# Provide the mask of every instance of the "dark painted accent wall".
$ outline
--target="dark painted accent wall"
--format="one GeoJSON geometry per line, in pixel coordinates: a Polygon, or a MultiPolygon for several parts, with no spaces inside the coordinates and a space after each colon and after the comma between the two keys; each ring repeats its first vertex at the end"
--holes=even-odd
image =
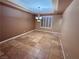
{"type": "Polygon", "coordinates": [[[26,32],[34,29],[35,27],[34,15],[27,12],[25,12],[16,8],[12,8],[12,7],[6,4],[2,3],[0,5],[0,41],[2,41],[15,36],[26,32]]]}

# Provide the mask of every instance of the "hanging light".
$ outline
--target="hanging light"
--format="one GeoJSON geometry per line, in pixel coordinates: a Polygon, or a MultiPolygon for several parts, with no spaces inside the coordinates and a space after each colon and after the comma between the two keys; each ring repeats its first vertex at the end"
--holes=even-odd
{"type": "Polygon", "coordinates": [[[40,16],[40,7],[38,7],[39,11],[37,17],[36,16],[37,21],[39,21],[43,18],[40,16]]]}

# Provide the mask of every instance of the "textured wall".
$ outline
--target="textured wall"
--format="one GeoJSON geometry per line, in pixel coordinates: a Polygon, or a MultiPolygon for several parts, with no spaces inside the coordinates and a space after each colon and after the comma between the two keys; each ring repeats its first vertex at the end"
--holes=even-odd
{"type": "Polygon", "coordinates": [[[79,0],[74,0],[67,9],[64,13],[63,16],[64,24],[63,22],[62,36],[62,40],[65,51],[66,55],[66,59],[79,59],[79,0]]]}
{"type": "Polygon", "coordinates": [[[21,34],[30,30],[33,30],[35,26],[34,17],[32,14],[24,12],[20,10],[15,8],[11,8],[10,6],[3,4],[0,5],[1,12],[0,23],[2,23],[1,27],[0,25],[1,28],[0,29],[2,29],[2,31],[0,31],[2,36],[1,35],[0,41],[10,38],[17,35],[21,34]]]}

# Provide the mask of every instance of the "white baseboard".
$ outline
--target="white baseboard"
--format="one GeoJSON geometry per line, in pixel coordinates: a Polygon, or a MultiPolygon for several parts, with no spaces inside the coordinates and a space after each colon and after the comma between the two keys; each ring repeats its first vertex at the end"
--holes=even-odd
{"type": "Polygon", "coordinates": [[[35,30],[30,30],[32,31],[29,31],[19,35],[13,37],[0,42],[0,44],[1,44],[10,40],[16,39],[17,38],[26,34],[33,32],[35,30]]]}
{"type": "Polygon", "coordinates": [[[61,40],[60,38],[60,43],[62,51],[62,52],[64,59],[66,59],[66,55],[65,54],[63,45],[61,40]]]}

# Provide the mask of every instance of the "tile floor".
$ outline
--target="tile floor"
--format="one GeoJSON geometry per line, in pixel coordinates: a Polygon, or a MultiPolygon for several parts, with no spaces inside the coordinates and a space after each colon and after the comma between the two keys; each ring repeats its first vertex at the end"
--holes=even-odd
{"type": "Polygon", "coordinates": [[[13,40],[8,41],[2,44],[0,44],[0,59],[63,59],[63,57],[61,49],[60,42],[58,38],[58,37],[53,34],[39,31],[34,31],[30,33],[23,36],[17,38],[13,40]]]}

